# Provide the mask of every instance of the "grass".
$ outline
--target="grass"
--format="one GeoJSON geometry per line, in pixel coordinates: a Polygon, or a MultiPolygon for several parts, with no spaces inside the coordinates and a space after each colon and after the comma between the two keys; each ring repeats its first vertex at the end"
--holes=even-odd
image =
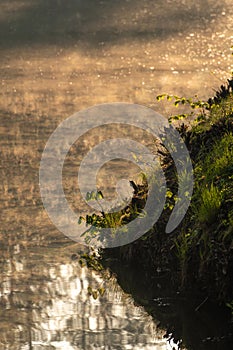
{"type": "Polygon", "coordinates": [[[206,289],[206,293],[214,294],[215,297],[225,301],[233,300],[232,277],[232,253],[231,249],[233,242],[233,178],[232,174],[233,168],[233,94],[231,89],[229,93],[223,97],[219,97],[211,106],[209,117],[205,120],[196,125],[194,125],[189,133],[190,137],[189,144],[190,151],[193,161],[195,180],[194,192],[190,208],[185,220],[182,225],[180,230],[176,234],[175,242],[177,258],[180,266],[181,280],[181,284],[185,280],[191,283],[188,274],[191,270],[195,280],[200,287],[200,285],[206,289]]]}
{"type": "Polygon", "coordinates": [[[197,212],[197,216],[200,223],[203,223],[207,225],[211,224],[215,222],[219,212],[222,202],[222,195],[220,190],[212,183],[209,187],[199,190],[200,194],[200,204],[198,207],[197,212]]]}
{"type": "Polygon", "coordinates": [[[195,200],[193,206],[196,215],[201,223],[211,224],[216,221],[220,209],[225,200],[230,199],[233,195],[230,185],[232,183],[233,157],[233,134],[227,131],[220,140],[214,141],[213,148],[206,151],[201,150],[201,155],[200,160],[196,163],[195,168],[196,182],[197,184],[195,194],[195,200]]]}

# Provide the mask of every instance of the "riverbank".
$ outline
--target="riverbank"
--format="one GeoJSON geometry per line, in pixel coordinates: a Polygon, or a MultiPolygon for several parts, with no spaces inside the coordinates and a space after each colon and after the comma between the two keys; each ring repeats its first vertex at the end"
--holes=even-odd
{"type": "MultiPolygon", "coordinates": [[[[222,86],[214,98],[210,99],[196,122],[192,122],[191,129],[181,124],[178,129],[188,148],[193,164],[195,180],[194,191],[190,207],[181,225],[171,234],[165,234],[165,226],[172,209],[169,205],[151,231],[140,239],[128,245],[112,249],[105,249],[102,253],[103,263],[111,267],[111,260],[123,264],[138,266],[146,271],[150,271],[151,279],[161,273],[169,272],[173,284],[178,291],[186,293],[190,291],[203,296],[203,300],[207,299],[220,302],[233,308],[233,198],[233,178],[232,174],[233,166],[233,95],[232,91],[233,81],[231,78],[226,86],[222,86]]],[[[171,204],[177,190],[174,165],[165,167],[166,178],[169,176],[169,188],[172,194],[169,200],[171,204]]],[[[164,162],[170,162],[169,156],[164,162]]]]}

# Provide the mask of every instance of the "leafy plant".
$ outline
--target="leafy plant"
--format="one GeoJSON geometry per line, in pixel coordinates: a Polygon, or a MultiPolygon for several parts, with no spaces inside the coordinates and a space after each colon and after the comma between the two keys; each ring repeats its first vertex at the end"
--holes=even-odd
{"type": "MultiPolygon", "coordinates": [[[[95,213],[90,215],[87,214],[85,217],[79,217],[78,223],[86,222],[87,230],[80,235],[85,238],[86,244],[90,244],[93,239],[97,239],[97,240],[102,242],[106,240],[110,240],[118,235],[119,237],[127,232],[127,228],[126,224],[133,220],[139,216],[143,217],[147,214],[143,209],[146,199],[147,188],[145,184],[141,185],[142,186],[136,185],[133,181],[129,181],[134,189],[134,194],[131,203],[124,208],[124,209],[112,212],[107,212],[102,211],[98,214],[95,213]],[[103,228],[110,228],[110,232],[108,237],[101,233],[103,228]]],[[[103,198],[103,194],[101,194],[92,192],[87,196],[88,200],[98,200],[103,198]]],[[[102,204],[99,202],[100,208],[102,204]]]]}
{"type": "Polygon", "coordinates": [[[156,97],[156,98],[159,102],[160,101],[166,98],[169,101],[173,101],[174,106],[176,107],[181,106],[181,105],[190,107],[192,111],[188,113],[186,113],[170,116],[168,120],[171,122],[175,120],[179,120],[186,119],[189,117],[193,117],[195,115],[194,110],[198,110],[198,113],[196,113],[196,118],[193,119],[196,121],[201,121],[206,119],[208,113],[207,112],[211,107],[211,106],[208,102],[197,99],[197,95],[195,100],[191,98],[181,97],[174,95],[165,94],[161,94],[156,97]]]}
{"type": "Polygon", "coordinates": [[[157,102],[165,99],[168,101],[172,101],[175,107],[181,106],[185,106],[190,107],[191,111],[187,113],[182,113],[170,116],[168,120],[170,123],[176,120],[182,120],[187,118],[192,117],[194,122],[201,122],[206,120],[212,110],[220,110],[221,116],[226,116],[229,112],[232,113],[232,102],[226,103],[226,99],[232,99],[233,83],[233,71],[231,79],[227,79],[227,85],[221,85],[219,90],[215,92],[215,97],[209,98],[207,102],[200,99],[199,100],[197,95],[195,95],[195,98],[187,98],[183,96],[181,97],[176,95],[162,94],[156,96],[157,102]]]}

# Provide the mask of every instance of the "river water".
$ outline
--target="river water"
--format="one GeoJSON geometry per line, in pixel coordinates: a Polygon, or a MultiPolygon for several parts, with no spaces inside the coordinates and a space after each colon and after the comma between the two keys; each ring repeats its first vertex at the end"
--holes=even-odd
{"type": "MultiPolygon", "coordinates": [[[[1,0],[0,5],[1,46],[0,135],[1,162],[0,205],[1,214],[0,249],[1,270],[0,285],[0,350],[83,349],[166,349],[179,348],[169,336],[171,323],[173,333],[178,335],[178,340],[186,339],[187,349],[223,349],[227,338],[222,329],[205,314],[195,318],[189,307],[180,306],[162,313],[157,304],[164,308],[168,304],[159,301],[162,297],[158,289],[159,281],[152,285],[153,294],[143,293],[149,288],[142,283],[140,292],[133,285],[138,278],[133,271],[125,272],[124,280],[131,280],[131,287],[121,283],[124,292],[115,279],[105,280],[98,274],[71,260],[71,255],[85,248],[63,236],[50,221],[45,211],[40,197],[38,172],[42,152],[49,136],[60,123],[73,113],[96,104],[111,102],[128,102],[141,104],[152,108],[168,117],[172,107],[164,103],[156,103],[156,95],[164,92],[177,95],[194,96],[205,99],[213,95],[216,88],[229,77],[233,66],[230,48],[233,37],[233,12],[231,0],[216,2],[212,0],[172,0],[157,1],[143,0],[98,1],[94,0],[26,0],[9,1],[1,0]],[[106,293],[96,300],[89,296],[87,290],[88,286],[106,286],[106,293]],[[195,328],[197,333],[196,339],[188,333],[193,326],[189,319],[195,319],[200,328],[195,328]]],[[[76,170],[84,153],[105,138],[100,132],[95,132],[82,138],[76,148],[76,154],[71,154],[64,180],[67,197],[71,206],[77,209],[76,170]]],[[[110,187],[115,178],[105,174],[102,181],[110,187]]],[[[225,318],[221,323],[227,330],[227,323],[225,318]]],[[[133,168],[130,176],[135,175],[138,170],[133,168]]],[[[151,140],[145,140],[146,145],[150,144],[151,140]]],[[[140,132],[135,138],[141,139],[140,132]]]]}

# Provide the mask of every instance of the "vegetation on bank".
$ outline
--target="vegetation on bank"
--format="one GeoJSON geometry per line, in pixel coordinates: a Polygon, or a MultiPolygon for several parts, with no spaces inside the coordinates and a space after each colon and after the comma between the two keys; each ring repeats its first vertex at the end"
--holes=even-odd
{"type": "Polygon", "coordinates": [[[190,287],[196,283],[205,290],[206,294],[227,302],[233,298],[233,199],[233,94],[232,90],[233,84],[232,78],[226,86],[222,86],[213,99],[209,99],[209,116],[204,118],[202,122],[195,125],[188,131],[184,131],[183,136],[193,161],[195,180],[195,188],[190,208],[185,220],[177,232],[174,240],[177,259],[180,267],[180,275],[181,285],[190,287]]]}
{"type": "MultiPolygon", "coordinates": [[[[158,271],[170,271],[175,284],[180,290],[187,290],[194,287],[208,298],[219,299],[233,309],[233,170],[233,78],[225,86],[221,86],[215,97],[205,102],[182,98],[175,96],[175,105],[189,105],[192,113],[179,115],[169,119],[171,122],[192,116],[192,124],[179,124],[177,128],[185,142],[190,154],[193,164],[195,180],[194,191],[190,207],[185,218],[178,228],[170,235],[165,234],[165,228],[176,198],[177,186],[176,169],[168,153],[163,155],[162,161],[168,187],[166,202],[163,214],[160,219],[148,233],[133,243],[116,248],[104,249],[101,253],[102,261],[118,258],[119,263],[138,264],[149,270],[152,276],[158,271]]],[[[145,181],[142,185],[132,183],[134,190],[134,196],[131,204],[121,212],[88,216],[81,219],[93,227],[86,232],[88,243],[99,234],[98,228],[112,226],[113,235],[117,233],[117,228],[143,213],[147,192],[147,185],[145,181]]],[[[166,97],[168,95],[160,95],[159,99],[166,97]]],[[[173,97],[169,96],[168,101],[173,97]]]]}

